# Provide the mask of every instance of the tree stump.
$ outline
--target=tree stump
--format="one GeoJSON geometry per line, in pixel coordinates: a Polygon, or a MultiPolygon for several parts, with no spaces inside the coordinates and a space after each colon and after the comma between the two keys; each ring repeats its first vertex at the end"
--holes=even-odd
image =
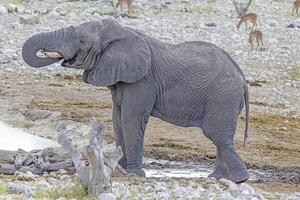
{"type": "Polygon", "coordinates": [[[67,136],[67,132],[66,128],[64,124],[60,124],[57,126],[58,136],[58,141],[67,151],[70,154],[79,177],[81,179],[82,183],[91,195],[98,197],[103,193],[112,193],[111,176],[113,172],[117,166],[119,161],[123,155],[121,148],[122,147],[118,147],[114,152],[109,155],[105,154],[102,149],[102,144],[103,138],[105,134],[105,129],[100,123],[99,125],[94,117],[91,122],[91,130],[89,134],[89,143],[86,147],[87,156],[88,160],[88,166],[82,156],[80,152],[77,148],[67,136]]]}

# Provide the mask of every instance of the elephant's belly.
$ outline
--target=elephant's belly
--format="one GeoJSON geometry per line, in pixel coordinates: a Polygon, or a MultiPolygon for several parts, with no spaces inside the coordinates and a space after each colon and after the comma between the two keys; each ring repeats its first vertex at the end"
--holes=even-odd
{"type": "Polygon", "coordinates": [[[165,115],[161,113],[156,110],[153,110],[151,114],[151,116],[158,117],[156,118],[162,119],[162,120],[175,125],[183,127],[197,127],[202,128],[202,118],[194,119],[187,119],[173,118],[169,116],[165,115]]]}
{"type": "Polygon", "coordinates": [[[202,120],[205,112],[205,108],[204,106],[205,104],[203,99],[195,99],[195,94],[191,97],[185,96],[187,95],[183,95],[181,96],[177,96],[177,98],[173,97],[174,98],[164,98],[155,105],[151,115],[173,124],[184,127],[202,127],[202,120]]]}

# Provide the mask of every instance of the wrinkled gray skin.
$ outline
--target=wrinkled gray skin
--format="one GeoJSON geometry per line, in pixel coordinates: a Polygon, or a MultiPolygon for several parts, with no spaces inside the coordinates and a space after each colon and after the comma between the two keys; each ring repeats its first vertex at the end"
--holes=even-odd
{"type": "MultiPolygon", "coordinates": [[[[175,45],[161,42],[130,28],[123,27],[113,20],[108,19],[98,22],[88,22],[75,27],[70,27],[52,32],[37,34],[27,40],[24,45],[22,51],[25,62],[34,67],[42,67],[59,61],[59,59],[38,58],[35,53],[40,49],[52,52],[58,52],[62,55],[64,60],[61,66],[75,68],[84,69],[83,80],[89,84],[108,87],[111,91],[113,102],[113,124],[117,146],[121,146],[124,153],[120,163],[127,171],[141,176],[145,176],[142,166],[142,153],[145,128],[150,115],[176,125],[186,127],[198,127],[202,129],[204,134],[217,146],[216,164],[212,176],[218,179],[226,178],[235,182],[246,181],[249,177],[245,164],[236,152],[233,142],[238,117],[246,101],[246,123],[248,118],[248,95],[247,84],[240,68],[225,51],[210,43],[202,42],[187,42],[175,45]]],[[[246,124],[245,136],[247,136],[247,123],[246,124]]]]}

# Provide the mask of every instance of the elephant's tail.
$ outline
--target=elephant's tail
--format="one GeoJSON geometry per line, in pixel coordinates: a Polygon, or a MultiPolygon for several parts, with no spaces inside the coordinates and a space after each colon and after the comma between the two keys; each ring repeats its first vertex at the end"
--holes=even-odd
{"type": "Polygon", "coordinates": [[[245,80],[245,91],[244,95],[245,101],[245,109],[246,113],[245,120],[245,125],[244,140],[244,145],[246,148],[246,141],[248,137],[248,131],[249,115],[249,95],[247,82],[245,80]]]}
{"type": "Polygon", "coordinates": [[[245,124],[244,141],[244,146],[246,146],[246,141],[248,137],[248,131],[249,115],[249,94],[247,81],[241,69],[237,63],[230,57],[228,53],[223,50],[222,51],[232,62],[233,63],[237,70],[243,78],[245,83],[245,91],[244,95],[245,107],[246,114],[245,119],[245,124]]]}

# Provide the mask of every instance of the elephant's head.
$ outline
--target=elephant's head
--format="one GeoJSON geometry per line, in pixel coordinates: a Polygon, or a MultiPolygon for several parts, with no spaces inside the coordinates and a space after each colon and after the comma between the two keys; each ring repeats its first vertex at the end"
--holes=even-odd
{"type": "Polygon", "coordinates": [[[65,67],[84,69],[83,78],[85,82],[98,86],[107,86],[112,85],[120,81],[129,83],[137,81],[141,79],[147,75],[150,69],[151,55],[147,44],[143,36],[130,29],[123,27],[113,20],[106,19],[99,22],[88,22],[75,27],[73,26],[50,32],[37,34],[28,39],[23,45],[22,54],[24,61],[31,66],[36,67],[43,67],[57,62],[63,59],[62,66],[65,67]],[[46,57],[40,57],[36,55],[39,50],[44,50],[46,57]]]}

